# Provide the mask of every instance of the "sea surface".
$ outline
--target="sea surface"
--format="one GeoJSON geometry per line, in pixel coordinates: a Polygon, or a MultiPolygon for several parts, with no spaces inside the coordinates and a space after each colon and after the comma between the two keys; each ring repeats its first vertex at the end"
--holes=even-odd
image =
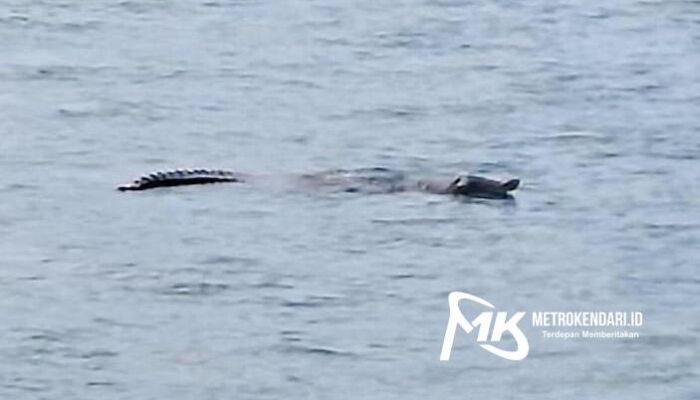
{"type": "Polygon", "coordinates": [[[155,1],[1,0],[0,5],[0,399],[699,399],[700,387],[700,2],[623,0],[610,2],[413,0],[399,1],[155,1]],[[496,178],[518,177],[523,181],[512,202],[460,199],[419,193],[373,195],[229,184],[119,193],[114,187],[153,170],[181,167],[222,168],[261,174],[311,173],[336,168],[388,167],[416,176],[452,176],[465,171],[496,178]],[[449,313],[447,295],[454,290],[488,299],[500,311],[636,311],[645,315],[638,339],[546,339],[524,319],[520,325],[529,339],[530,353],[524,361],[508,361],[480,349],[473,334],[458,331],[450,362],[438,361],[449,313]]]}

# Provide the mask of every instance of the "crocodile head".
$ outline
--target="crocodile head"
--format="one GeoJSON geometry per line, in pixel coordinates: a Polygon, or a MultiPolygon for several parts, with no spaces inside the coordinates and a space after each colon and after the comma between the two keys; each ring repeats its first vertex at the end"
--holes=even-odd
{"type": "Polygon", "coordinates": [[[447,192],[456,195],[460,195],[483,198],[510,198],[509,192],[515,190],[519,185],[520,181],[517,179],[513,179],[503,182],[477,176],[469,175],[461,175],[455,178],[447,188],[447,192]]]}

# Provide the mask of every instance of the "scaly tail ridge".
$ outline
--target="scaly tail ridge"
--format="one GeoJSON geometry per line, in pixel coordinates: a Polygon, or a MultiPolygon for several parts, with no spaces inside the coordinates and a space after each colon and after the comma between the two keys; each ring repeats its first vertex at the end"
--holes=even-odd
{"type": "Polygon", "coordinates": [[[228,182],[240,182],[243,180],[231,171],[219,170],[197,169],[178,170],[155,172],[137,179],[131,183],[117,187],[121,191],[136,191],[162,187],[180,186],[187,185],[228,182]]]}

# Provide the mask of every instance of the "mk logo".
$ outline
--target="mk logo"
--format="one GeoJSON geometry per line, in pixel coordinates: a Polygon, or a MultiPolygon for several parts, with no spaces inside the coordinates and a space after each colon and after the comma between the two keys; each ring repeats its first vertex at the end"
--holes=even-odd
{"type": "Polygon", "coordinates": [[[516,361],[524,359],[529,354],[529,344],[527,338],[517,325],[526,312],[517,312],[508,320],[506,312],[496,312],[495,322],[489,339],[489,334],[494,315],[493,311],[483,311],[470,322],[464,316],[459,308],[459,301],[466,299],[491,309],[495,308],[492,304],[485,300],[471,294],[460,292],[450,292],[448,299],[450,313],[440,357],[440,361],[449,361],[457,328],[461,327],[466,333],[470,333],[474,328],[478,326],[477,342],[482,343],[487,342],[498,343],[505,332],[509,332],[516,341],[516,349],[512,351],[504,350],[491,344],[479,344],[482,348],[496,355],[509,360],[516,361]]]}

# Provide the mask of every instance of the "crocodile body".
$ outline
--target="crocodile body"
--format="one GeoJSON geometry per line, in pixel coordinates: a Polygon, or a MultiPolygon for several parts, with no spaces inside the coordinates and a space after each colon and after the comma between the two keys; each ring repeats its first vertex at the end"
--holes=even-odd
{"type": "MultiPolygon", "coordinates": [[[[413,191],[420,191],[430,193],[460,195],[484,198],[511,198],[509,192],[515,190],[519,185],[519,179],[512,179],[504,182],[473,175],[459,175],[455,178],[438,180],[432,179],[410,179],[401,172],[383,168],[362,168],[349,170],[339,169],[310,174],[295,175],[282,178],[294,186],[315,188],[319,187],[341,192],[386,193],[413,191]]],[[[145,175],[129,184],[117,187],[121,191],[138,191],[166,187],[213,183],[260,183],[271,182],[270,176],[246,174],[223,170],[199,169],[186,169],[152,173],[145,175]]]]}

